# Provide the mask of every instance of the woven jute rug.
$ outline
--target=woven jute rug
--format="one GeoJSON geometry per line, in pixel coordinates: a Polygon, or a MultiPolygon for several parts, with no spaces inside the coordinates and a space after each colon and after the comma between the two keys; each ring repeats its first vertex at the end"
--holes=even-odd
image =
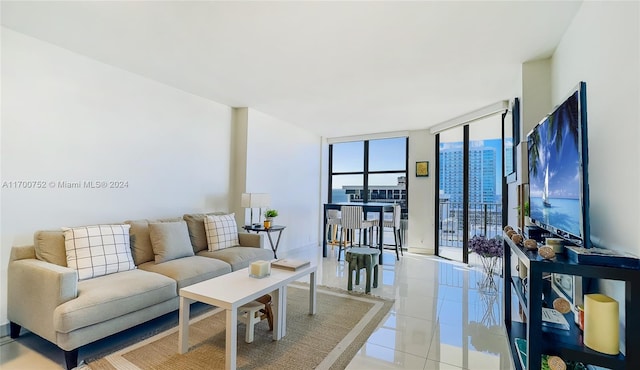
{"type": "MultiPolygon", "coordinates": [[[[317,314],[312,316],[308,312],[308,286],[297,284],[288,286],[287,299],[287,334],[279,341],[274,341],[266,319],[255,326],[255,340],[250,345],[244,342],[245,325],[238,322],[237,369],[344,369],[392,307],[394,301],[332,288],[317,287],[317,314]]],[[[189,334],[190,350],[187,354],[178,355],[178,333],[175,327],[104,357],[87,363],[85,367],[93,370],[114,369],[223,369],[225,362],[225,314],[223,310],[215,309],[191,320],[189,334]]]]}

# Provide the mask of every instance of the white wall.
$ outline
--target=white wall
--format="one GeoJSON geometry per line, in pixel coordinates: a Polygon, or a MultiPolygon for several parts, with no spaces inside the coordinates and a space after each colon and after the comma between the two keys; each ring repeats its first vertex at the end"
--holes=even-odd
{"type": "Polygon", "coordinates": [[[283,233],[279,248],[279,257],[298,248],[318,248],[321,242],[317,226],[321,224],[322,210],[319,203],[322,141],[320,136],[250,108],[248,112],[246,192],[263,192],[271,194],[271,208],[278,209],[279,215],[275,220],[275,224],[283,225],[287,227],[283,233]]]}
{"type": "Polygon", "coordinates": [[[229,209],[228,199],[230,170],[231,112],[230,108],[95,61],[4,28],[2,32],[2,74],[1,181],[44,181],[48,189],[1,189],[1,218],[0,324],[6,324],[6,290],[7,264],[11,246],[31,244],[34,230],[106,222],[120,222],[128,219],[179,216],[187,212],[229,209]],[[99,181],[121,180],[129,182],[127,189],[58,189],[57,181],[99,181]]]}
{"type": "Polygon", "coordinates": [[[409,167],[408,171],[409,183],[408,197],[409,201],[409,207],[407,238],[407,247],[410,252],[426,254],[435,254],[435,237],[434,233],[435,223],[434,217],[435,213],[435,175],[435,137],[427,130],[410,131],[409,138],[409,167]],[[429,161],[429,177],[415,177],[415,165],[416,161],[429,161]]]}
{"type": "MultiPolygon", "coordinates": [[[[637,210],[640,205],[640,179],[638,169],[640,154],[638,147],[640,120],[640,19],[640,4],[636,2],[584,2],[553,56],[552,61],[552,98],[554,106],[559,104],[579,81],[585,81],[587,85],[588,140],[589,154],[590,220],[592,240],[602,247],[630,252],[640,257],[640,246],[637,233],[640,228],[640,217],[637,210]]],[[[624,286],[617,282],[604,282],[601,287],[604,293],[613,296],[624,307],[624,286]]],[[[624,311],[619,319],[624,323],[624,311]]]]}
{"type": "Polygon", "coordinates": [[[640,56],[639,2],[585,2],[557,48],[552,60],[552,97],[554,106],[559,104],[579,81],[587,82],[587,97],[590,201],[591,233],[594,240],[603,247],[624,250],[640,256],[640,246],[636,231],[640,229],[640,220],[637,209],[640,204],[640,183],[637,163],[640,156],[638,145],[640,121],[640,56]]]}
{"type": "Polygon", "coordinates": [[[551,112],[553,106],[551,103],[551,58],[527,62],[522,64],[522,81],[521,116],[521,140],[526,141],[526,136],[541,119],[551,112]]]}

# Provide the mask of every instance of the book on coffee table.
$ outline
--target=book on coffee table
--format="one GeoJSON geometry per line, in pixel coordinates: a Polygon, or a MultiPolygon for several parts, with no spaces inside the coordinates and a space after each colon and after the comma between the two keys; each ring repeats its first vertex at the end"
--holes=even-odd
{"type": "Polygon", "coordinates": [[[272,262],[271,265],[273,268],[277,268],[286,270],[295,271],[299,269],[310,265],[310,261],[290,259],[279,259],[272,262]]]}

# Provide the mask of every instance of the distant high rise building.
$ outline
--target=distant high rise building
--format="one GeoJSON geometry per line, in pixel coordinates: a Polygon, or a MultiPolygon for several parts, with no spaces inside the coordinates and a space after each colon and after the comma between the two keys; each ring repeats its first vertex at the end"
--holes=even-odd
{"type": "MultiPolygon", "coordinates": [[[[496,194],[496,153],[495,148],[480,146],[472,146],[469,151],[469,199],[470,205],[481,203],[494,203],[496,194]]],[[[462,143],[454,143],[454,144],[440,150],[440,165],[439,169],[440,181],[440,192],[445,194],[450,202],[462,203],[463,199],[463,170],[464,160],[463,156],[462,143]]]]}

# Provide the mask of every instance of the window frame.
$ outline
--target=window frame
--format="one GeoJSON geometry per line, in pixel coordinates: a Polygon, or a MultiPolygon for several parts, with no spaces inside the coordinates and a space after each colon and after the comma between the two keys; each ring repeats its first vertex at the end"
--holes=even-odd
{"type": "MultiPolygon", "coordinates": [[[[332,203],[333,177],[335,175],[361,175],[363,187],[362,192],[362,202],[369,202],[369,175],[386,174],[398,174],[405,177],[406,184],[405,189],[407,196],[407,209],[409,200],[408,198],[409,178],[408,174],[409,150],[409,139],[406,135],[401,137],[394,137],[375,139],[356,140],[363,142],[363,171],[354,171],[334,172],[333,169],[334,165],[333,150],[333,145],[341,143],[338,142],[329,144],[328,175],[328,203],[332,203]],[[404,170],[369,170],[369,142],[375,140],[381,140],[399,138],[403,137],[405,138],[405,153],[404,170]]],[[[402,192],[400,192],[400,197],[402,196],[402,192]]]]}

